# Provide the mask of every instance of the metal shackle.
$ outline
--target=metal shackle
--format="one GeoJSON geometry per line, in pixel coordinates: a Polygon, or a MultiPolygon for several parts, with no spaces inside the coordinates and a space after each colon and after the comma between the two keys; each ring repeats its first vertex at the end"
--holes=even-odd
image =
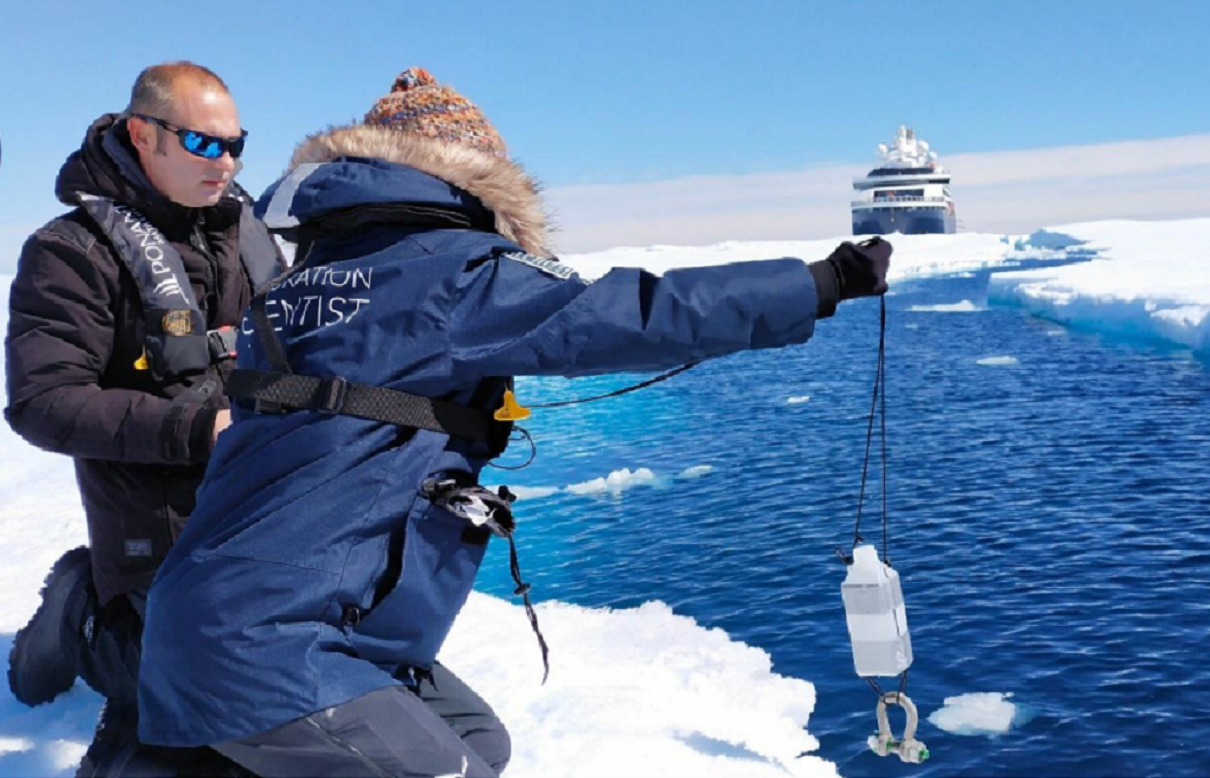
{"type": "Polygon", "coordinates": [[[885,757],[894,752],[903,762],[920,763],[929,758],[929,752],[926,746],[915,739],[918,722],[918,713],[916,707],[907,695],[897,692],[892,692],[881,695],[877,708],[877,715],[879,730],[877,734],[869,738],[868,743],[872,751],[885,757]],[[904,708],[907,719],[902,739],[896,740],[890,728],[887,711],[887,704],[897,704],[904,708]]]}

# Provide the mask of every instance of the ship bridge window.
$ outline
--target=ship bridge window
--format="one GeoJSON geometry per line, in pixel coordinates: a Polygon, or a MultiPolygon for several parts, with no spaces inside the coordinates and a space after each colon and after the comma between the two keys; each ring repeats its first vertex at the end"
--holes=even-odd
{"type": "Polygon", "coordinates": [[[867,175],[872,177],[877,176],[900,175],[931,174],[936,172],[933,168],[927,167],[914,167],[912,168],[879,168],[872,171],[867,175]]]}
{"type": "Polygon", "coordinates": [[[893,190],[875,190],[873,197],[876,201],[897,199],[911,197],[924,197],[924,189],[895,189],[893,190]]]}

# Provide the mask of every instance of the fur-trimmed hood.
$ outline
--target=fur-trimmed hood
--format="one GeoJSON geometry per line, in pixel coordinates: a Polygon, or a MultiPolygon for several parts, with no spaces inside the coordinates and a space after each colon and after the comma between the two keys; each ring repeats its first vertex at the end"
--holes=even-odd
{"type": "Polygon", "coordinates": [[[289,166],[290,171],[304,164],[330,162],[341,157],[365,157],[406,165],[450,184],[473,196],[494,213],[497,232],[522,247],[528,254],[549,257],[547,219],[537,185],[516,162],[458,144],[445,142],[387,128],[358,124],[330,129],[309,136],[296,148],[289,166]]]}

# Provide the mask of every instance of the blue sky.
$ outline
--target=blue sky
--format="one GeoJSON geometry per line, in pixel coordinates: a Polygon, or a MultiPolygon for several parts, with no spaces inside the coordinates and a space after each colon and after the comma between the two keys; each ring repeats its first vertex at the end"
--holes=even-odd
{"type": "MultiPolygon", "coordinates": [[[[216,70],[231,86],[250,136],[242,183],[257,192],[279,175],[293,147],[307,132],[359,118],[404,67],[419,63],[478,103],[504,135],[513,154],[547,186],[571,250],[637,241],[703,243],[719,239],[844,234],[850,169],[869,168],[877,142],[889,140],[897,124],[913,125],[955,172],[955,192],[965,229],[1006,230],[1003,189],[991,209],[973,186],[964,193],[961,160],[973,170],[1012,151],[1086,147],[1166,159],[1157,172],[1174,203],[1197,197],[1210,141],[1209,59],[1210,3],[1199,0],[952,0],[805,2],[683,0],[592,2],[316,2],[312,0],[149,2],[0,2],[0,131],[5,153],[0,178],[0,273],[12,267],[12,236],[55,215],[53,176],[96,115],[125,106],[131,82],[145,64],[190,58],[216,70]],[[660,217],[661,209],[684,214],[686,192],[763,192],[730,209],[725,223],[707,209],[697,221],[660,217]],[[1164,140],[1190,136],[1202,139],[1173,158],[1164,140]],[[625,209],[637,197],[647,198],[645,228],[632,230],[640,216],[625,209]],[[813,214],[794,232],[795,197],[813,214]],[[770,189],[768,182],[792,173],[795,187],[770,189]],[[791,220],[773,227],[771,211],[783,212],[791,220]]],[[[1140,182],[1119,180],[1123,196],[1105,217],[1122,216],[1140,182]]],[[[1070,156],[1060,151],[1038,156],[1052,166],[1070,156]]],[[[998,178],[977,175],[964,183],[994,186],[998,178]]],[[[1022,209],[1021,223],[1044,218],[1022,209]]]]}

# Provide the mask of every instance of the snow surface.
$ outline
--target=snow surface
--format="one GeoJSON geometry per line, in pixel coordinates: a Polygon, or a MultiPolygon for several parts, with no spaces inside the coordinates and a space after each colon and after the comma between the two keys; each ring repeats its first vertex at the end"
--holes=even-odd
{"type": "MultiPolygon", "coordinates": [[[[769,654],[701,625],[656,601],[630,610],[592,610],[552,601],[537,606],[544,632],[556,647],[550,681],[542,687],[540,660],[522,609],[505,601],[474,593],[441,656],[495,707],[513,734],[514,759],[506,775],[568,778],[623,775],[698,776],[831,776],[836,766],[812,756],[796,757],[818,745],[804,729],[815,704],[814,687],[807,681],[773,674],[769,654]]],[[[1014,304],[1063,324],[1161,339],[1210,351],[1210,219],[1169,222],[1108,222],[1073,225],[1030,236],[974,234],[893,237],[891,281],[993,270],[991,303],[1014,304]],[[1077,265],[1007,273],[1027,262],[1090,260],[1077,265]]],[[[70,460],[33,449],[0,424],[0,656],[6,656],[13,636],[35,610],[42,581],[54,560],[67,549],[86,542],[85,522],[70,460]]],[[[52,705],[27,710],[0,687],[0,775],[71,775],[90,740],[101,700],[80,683],[52,705]]],[[[617,249],[562,258],[587,278],[600,277],[612,266],[642,266],[659,274],[671,268],[786,256],[822,259],[844,238],[823,241],[726,243],[704,248],[661,246],[617,249]]],[[[977,734],[1002,733],[1021,720],[1021,707],[997,692],[953,697],[927,720],[947,731],[977,734]]],[[[517,489],[523,499],[541,498],[559,490],[600,492],[624,500],[626,490],[659,482],[661,475],[640,468],[616,471],[583,484],[517,489]]],[[[0,324],[7,325],[9,277],[0,276],[0,324]]],[[[691,479],[711,472],[704,463],[665,477],[691,479]]],[[[972,301],[959,301],[932,310],[973,312],[979,309],[972,301]]],[[[1007,357],[989,357],[983,364],[1010,364],[1007,357]]]]}
{"type": "Polygon", "coordinates": [[[1035,314],[1057,322],[1119,335],[1138,336],[1177,343],[1200,352],[1210,352],[1210,218],[1172,222],[1140,222],[1120,221],[1077,224],[1054,228],[1058,232],[1087,242],[1085,247],[1098,249],[1097,259],[1078,265],[999,274],[990,279],[989,301],[1018,304],[1035,314]]]}

